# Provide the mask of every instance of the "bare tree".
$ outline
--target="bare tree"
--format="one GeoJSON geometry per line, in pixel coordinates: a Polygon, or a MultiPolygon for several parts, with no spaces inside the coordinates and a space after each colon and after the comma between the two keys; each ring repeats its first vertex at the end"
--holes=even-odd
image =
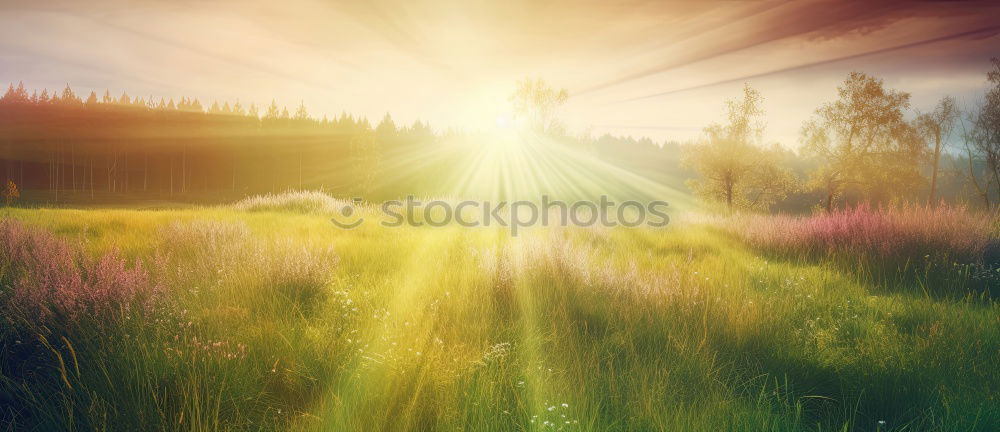
{"type": "Polygon", "coordinates": [[[955,122],[959,115],[954,99],[949,96],[942,99],[931,113],[920,114],[913,123],[918,132],[931,148],[931,166],[932,170],[930,188],[927,202],[932,205],[935,199],[941,154],[946,140],[953,130],[955,122]]]}
{"type": "Polygon", "coordinates": [[[973,131],[976,130],[975,124],[979,119],[977,114],[978,110],[960,118],[959,124],[963,130],[961,134],[966,166],[963,168],[956,167],[956,171],[965,173],[965,177],[968,183],[975,189],[975,193],[983,200],[984,204],[987,208],[991,206],[990,188],[997,178],[991,174],[991,170],[985,169],[985,164],[981,162],[985,159],[979,150],[978,146],[973,143],[974,137],[973,131]]]}
{"type": "Polygon", "coordinates": [[[984,98],[976,108],[967,110],[968,114],[962,117],[959,123],[962,129],[961,135],[967,163],[966,176],[969,182],[988,207],[1000,201],[1000,59],[991,58],[992,68],[987,74],[987,80],[994,85],[987,91],[984,98]],[[994,201],[992,197],[994,188],[998,199],[994,201]]]}

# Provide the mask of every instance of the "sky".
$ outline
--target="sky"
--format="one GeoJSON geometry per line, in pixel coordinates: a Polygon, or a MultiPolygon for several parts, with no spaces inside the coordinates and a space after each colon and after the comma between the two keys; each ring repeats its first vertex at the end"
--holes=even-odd
{"type": "Polygon", "coordinates": [[[835,98],[837,85],[853,70],[882,77],[888,87],[911,92],[914,110],[929,111],[942,96],[954,95],[964,107],[974,105],[986,87],[985,75],[991,57],[1000,57],[1000,2],[804,1],[650,1],[482,0],[258,1],[152,1],[134,0],[22,1],[0,0],[0,83],[23,81],[28,88],[62,89],[68,83],[79,94],[93,90],[147,97],[197,97],[207,105],[214,100],[267,105],[272,99],[292,110],[301,102],[316,117],[347,112],[377,120],[389,112],[398,124],[426,120],[438,131],[450,128],[487,129],[511,114],[507,98],[519,78],[536,77],[569,91],[570,97],[560,114],[573,133],[633,135],[659,141],[696,139],[705,125],[721,119],[725,99],[739,96],[746,82],[764,95],[767,125],[764,138],[795,149],[800,126],[818,106],[835,98]]]}

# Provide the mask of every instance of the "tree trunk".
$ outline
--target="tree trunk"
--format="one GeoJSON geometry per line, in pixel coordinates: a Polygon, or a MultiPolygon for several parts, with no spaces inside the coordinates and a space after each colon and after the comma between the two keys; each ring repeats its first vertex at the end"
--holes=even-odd
{"type": "Polygon", "coordinates": [[[181,178],[180,193],[182,194],[186,193],[187,187],[187,178],[188,174],[187,172],[186,153],[186,145],[182,147],[182,169],[181,178]]]}
{"type": "Polygon", "coordinates": [[[941,148],[941,137],[939,132],[935,137],[935,146],[931,181],[928,201],[928,205],[933,205],[935,198],[937,180],[939,168],[939,163],[941,148]]]}
{"type": "Polygon", "coordinates": [[[76,169],[75,154],[75,149],[72,145],[70,150],[71,156],[71,174],[72,178],[71,183],[72,189],[74,193],[77,191],[76,176],[76,172],[75,167],[76,169]]]}

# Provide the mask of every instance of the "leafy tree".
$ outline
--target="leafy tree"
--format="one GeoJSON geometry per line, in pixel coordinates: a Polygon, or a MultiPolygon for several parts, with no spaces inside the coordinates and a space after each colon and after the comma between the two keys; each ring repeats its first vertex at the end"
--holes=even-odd
{"type": "Polygon", "coordinates": [[[814,118],[807,121],[800,132],[805,152],[818,157],[823,164],[813,172],[808,184],[811,189],[822,191],[825,196],[823,207],[829,212],[847,192],[855,192],[869,200],[888,199],[895,198],[922,181],[918,169],[919,160],[923,145],[912,126],[904,120],[904,111],[909,108],[910,94],[885,88],[882,80],[859,72],[852,72],[838,89],[839,99],[817,108],[814,118]]]}
{"type": "Polygon", "coordinates": [[[20,194],[17,186],[12,180],[7,180],[6,186],[3,192],[6,207],[10,207],[11,203],[17,200],[20,196],[20,194]]]}
{"type": "Polygon", "coordinates": [[[684,163],[701,174],[701,178],[688,181],[688,185],[696,194],[709,201],[723,203],[730,212],[736,209],[766,209],[786,196],[795,186],[795,179],[789,170],[778,164],[778,148],[765,148],[759,144],[764,127],[762,120],[763,112],[762,106],[763,99],[759,92],[747,85],[742,99],[729,100],[726,104],[726,123],[709,125],[705,130],[706,140],[686,147],[684,163]]]}
{"type": "Polygon", "coordinates": [[[542,79],[525,78],[517,83],[514,91],[509,99],[512,104],[516,116],[525,120],[530,127],[544,133],[554,132],[562,128],[556,116],[556,112],[561,105],[565,103],[569,96],[565,89],[557,90],[551,87],[542,79]]]}

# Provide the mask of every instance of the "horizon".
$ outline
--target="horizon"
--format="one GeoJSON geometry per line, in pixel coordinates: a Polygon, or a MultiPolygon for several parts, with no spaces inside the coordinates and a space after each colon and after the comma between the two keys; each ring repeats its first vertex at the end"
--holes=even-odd
{"type": "Polygon", "coordinates": [[[372,5],[302,1],[275,9],[261,2],[235,6],[235,2],[173,4],[108,0],[84,5],[61,1],[39,7],[0,3],[0,55],[6,66],[0,73],[0,82],[24,82],[27,88],[58,90],[68,83],[79,95],[106,90],[147,98],[195,97],[207,106],[214,100],[266,106],[272,99],[291,110],[302,102],[314,118],[334,117],[346,112],[375,122],[387,113],[400,125],[422,120],[437,130],[486,130],[511,113],[506,98],[520,78],[539,77],[570,93],[561,114],[571,132],[684,142],[700,136],[704,127],[716,121],[725,100],[735,97],[746,82],[763,94],[767,121],[764,139],[791,149],[799,148],[799,126],[823,103],[836,99],[836,88],[850,71],[859,70],[884,79],[887,87],[911,93],[913,111],[927,112],[944,94],[956,97],[961,105],[971,105],[987,86],[985,75],[1000,35],[1000,6],[982,2],[891,4],[846,3],[831,11],[822,3],[691,4],[674,2],[654,5],[549,4],[469,5],[445,1],[421,9],[391,0],[372,5]]]}

